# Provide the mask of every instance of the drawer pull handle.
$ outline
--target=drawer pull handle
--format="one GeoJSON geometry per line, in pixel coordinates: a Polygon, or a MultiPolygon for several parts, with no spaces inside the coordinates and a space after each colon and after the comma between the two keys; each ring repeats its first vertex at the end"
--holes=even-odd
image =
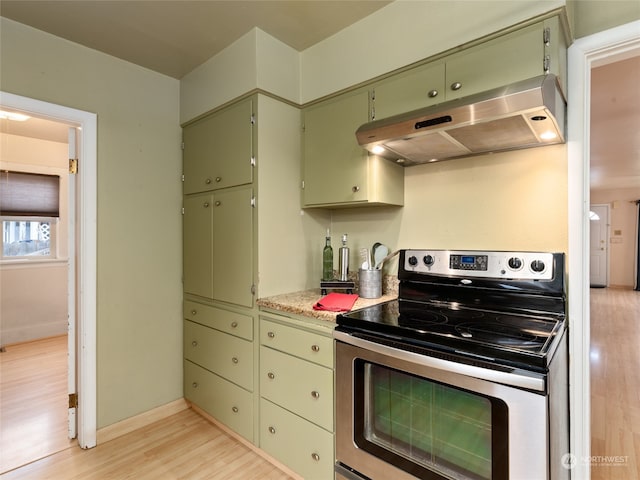
{"type": "Polygon", "coordinates": [[[352,187],[352,192],[355,193],[359,192],[360,191],[360,187],[356,185],[352,187]]]}
{"type": "Polygon", "coordinates": [[[462,86],[463,85],[459,82],[455,82],[451,84],[451,90],[455,91],[460,90],[460,89],[462,86]]]}
{"type": "Polygon", "coordinates": [[[204,208],[208,208],[210,206],[209,202],[204,202],[203,205],[204,208]]]}
{"type": "Polygon", "coordinates": [[[314,399],[318,399],[320,397],[320,393],[317,391],[313,391],[312,390],[311,395],[314,399]]]}
{"type": "Polygon", "coordinates": [[[268,337],[272,339],[275,338],[275,333],[271,331],[270,330],[267,334],[268,337]]]}
{"type": "Polygon", "coordinates": [[[274,373],[270,372],[269,371],[267,375],[269,379],[273,380],[275,377],[274,373]]]}
{"type": "Polygon", "coordinates": [[[315,344],[311,346],[311,350],[316,353],[319,352],[320,348],[318,345],[315,344]]]}
{"type": "Polygon", "coordinates": [[[193,347],[197,347],[198,346],[198,342],[195,340],[191,342],[191,344],[193,347]]]}
{"type": "Polygon", "coordinates": [[[233,406],[232,409],[232,410],[234,413],[238,413],[239,410],[237,406],[233,406]]]}
{"type": "Polygon", "coordinates": [[[272,426],[271,425],[268,429],[271,434],[275,434],[276,433],[276,429],[272,426]]]}
{"type": "Polygon", "coordinates": [[[221,206],[221,201],[215,201],[215,206],[217,207],[221,206]]]}
{"type": "Polygon", "coordinates": [[[191,311],[191,315],[195,316],[197,314],[197,310],[193,309],[191,311]]]}
{"type": "Polygon", "coordinates": [[[237,328],[238,324],[236,321],[233,321],[231,324],[231,328],[237,328]]]}
{"type": "Polygon", "coordinates": [[[428,92],[428,97],[430,98],[434,98],[438,95],[438,91],[434,89],[428,92]]]}
{"type": "Polygon", "coordinates": [[[315,461],[319,461],[320,459],[320,458],[319,454],[318,454],[314,452],[314,453],[311,454],[312,459],[315,461]]]}
{"type": "Polygon", "coordinates": [[[232,357],[232,363],[237,364],[238,364],[239,361],[237,357],[232,357]]]}
{"type": "Polygon", "coordinates": [[[205,184],[209,185],[210,183],[211,185],[212,180],[211,178],[207,178],[205,181],[205,184]]]}
{"type": "Polygon", "coordinates": [[[217,183],[221,182],[222,178],[220,177],[216,177],[215,180],[217,183]]]}
{"type": "Polygon", "coordinates": [[[198,388],[198,384],[197,382],[193,382],[192,385],[193,388],[198,388]]]}

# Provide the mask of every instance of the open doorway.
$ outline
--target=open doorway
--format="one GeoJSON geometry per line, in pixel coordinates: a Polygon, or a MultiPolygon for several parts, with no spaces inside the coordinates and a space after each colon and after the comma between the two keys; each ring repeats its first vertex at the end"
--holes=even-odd
{"type": "Polygon", "coordinates": [[[33,117],[55,121],[76,126],[81,135],[75,155],[79,160],[78,173],[68,184],[70,203],[69,207],[68,240],[72,246],[69,258],[69,277],[76,281],[69,289],[68,314],[69,318],[68,325],[76,327],[69,339],[77,339],[68,351],[68,365],[74,372],[73,378],[69,374],[68,391],[77,393],[77,407],[69,408],[69,428],[78,430],[70,435],[77,435],[77,444],[82,448],[90,448],[96,445],[96,201],[97,159],[97,118],[95,114],[8,93],[0,92],[0,109],[21,112],[33,117]]]}

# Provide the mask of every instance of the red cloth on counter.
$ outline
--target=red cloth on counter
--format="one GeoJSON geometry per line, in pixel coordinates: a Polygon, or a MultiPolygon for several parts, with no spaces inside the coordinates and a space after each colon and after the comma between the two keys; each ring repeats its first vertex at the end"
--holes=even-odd
{"type": "Polygon", "coordinates": [[[358,294],[353,294],[335,293],[333,292],[320,299],[317,303],[313,305],[313,310],[321,310],[337,312],[349,312],[358,298],[358,294]]]}

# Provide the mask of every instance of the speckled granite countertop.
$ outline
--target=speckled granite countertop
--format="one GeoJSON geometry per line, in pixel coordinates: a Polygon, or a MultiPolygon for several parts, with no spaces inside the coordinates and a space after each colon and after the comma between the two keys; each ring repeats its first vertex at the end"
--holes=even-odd
{"type": "MultiPolygon", "coordinates": [[[[320,288],[301,291],[283,294],[257,299],[257,305],[262,308],[275,310],[332,322],[336,322],[337,312],[314,310],[313,305],[323,296],[320,288]]],[[[383,286],[383,296],[376,299],[370,299],[358,298],[351,310],[355,310],[377,304],[397,298],[397,280],[394,276],[388,279],[385,276],[383,286]]]]}

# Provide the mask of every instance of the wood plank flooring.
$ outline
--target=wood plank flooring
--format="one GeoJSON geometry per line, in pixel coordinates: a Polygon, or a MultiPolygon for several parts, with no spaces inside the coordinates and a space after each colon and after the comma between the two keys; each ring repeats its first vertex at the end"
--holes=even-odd
{"type": "Polygon", "coordinates": [[[0,354],[0,473],[69,447],[72,443],[67,437],[67,335],[7,346],[5,351],[0,354]]]}
{"type": "Polygon", "coordinates": [[[590,289],[591,329],[590,365],[591,393],[591,480],[640,480],[640,292],[617,288],[601,289],[590,289]]]}

